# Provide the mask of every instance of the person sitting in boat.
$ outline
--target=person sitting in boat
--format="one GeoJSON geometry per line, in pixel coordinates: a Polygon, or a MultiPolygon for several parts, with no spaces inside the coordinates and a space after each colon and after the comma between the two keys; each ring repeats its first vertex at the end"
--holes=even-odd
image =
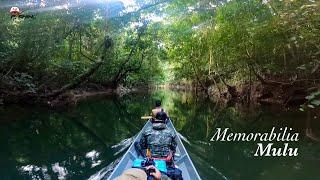
{"type": "Polygon", "coordinates": [[[142,133],[142,137],[139,142],[136,143],[136,148],[139,153],[144,157],[146,157],[150,156],[153,158],[158,158],[166,160],[167,162],[171,162],[176,149],[177,144],[176,139],[176,135],[173,129],[168,128],[166,124],[167,116],[167,114],[163,111],[159,111],[156,115],[154,120],[151,121],[153,126],[147,129],[142,133]]]}
{"type": "Polygon", "coordinates": [[[154,119],[155,118],[158,112],[163,111],[165,110],[161,107],[161,101],[160,100],[156,100],[155,103],[155,107],[156,108],[152,109],[151,115],[154,119]]]}

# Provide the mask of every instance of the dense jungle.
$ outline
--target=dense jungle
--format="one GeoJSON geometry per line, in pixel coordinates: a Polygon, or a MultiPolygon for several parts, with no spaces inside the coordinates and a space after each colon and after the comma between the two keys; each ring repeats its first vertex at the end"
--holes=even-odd
{"type": "MultiPolygon", "coordinates": [[[[202,179],[315,179],[318,175],[320,144],[320,1],[314,0],[39,0],[0,0],[0,179],[107,179],[145,123],[140,117],[149,115],[155,100],[161,100],[164,108],[169,115],[199,174],[202,179]],[[299,134],[299,141],[289,145],[299,149],[298,157],[254,157],[257,142],[210,142],[217,128],[228,128],[233,132],[269,132],[272,127],[280,128],[289,127],[299,134]]],[[[279,142],[272,142],[277,146],[284,146],[279,142]]]]}

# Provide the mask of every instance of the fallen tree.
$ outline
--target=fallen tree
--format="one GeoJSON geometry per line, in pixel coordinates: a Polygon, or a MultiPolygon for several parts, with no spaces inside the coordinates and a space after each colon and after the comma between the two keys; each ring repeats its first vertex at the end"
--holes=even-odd
{"type": "Polygon", "coordinates": [[[94,72],[98,70],[98,69],[103,63],[103,61],[101,60],[97,61],[96,61],[88,71],[76,78],[70,83],[65,85],[59,89],[52,92],[48,94],[42,95],[42,97],[47,98],[53,99],[62,94],[68,90],[73,89],[80,85],[82,83],[86,81],[90,76],[94,74],[94,72]]]}

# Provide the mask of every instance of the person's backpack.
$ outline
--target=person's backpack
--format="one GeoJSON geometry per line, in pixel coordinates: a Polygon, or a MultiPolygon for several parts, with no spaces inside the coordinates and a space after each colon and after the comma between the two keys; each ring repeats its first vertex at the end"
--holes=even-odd
{"type": "Polygon", "coordinates": [[[168,177],[169,177],[173,180],[183,180],[182,173],[183,172],[179,169],[174,167],[169,167],[171,168],[167,168],[167,173],[166,173],[168,177]]]}

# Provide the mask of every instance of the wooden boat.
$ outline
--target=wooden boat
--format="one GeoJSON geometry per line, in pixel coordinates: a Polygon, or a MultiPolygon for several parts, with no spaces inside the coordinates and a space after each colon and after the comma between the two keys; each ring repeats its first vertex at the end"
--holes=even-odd
{"type": "MultiPolygon", "coordinates": [[[[201,179],[188,154],[178,134],[171,121],[170,119],[167,124],[168,127],[173,129],[177,135],[177,146],[175,158],[175,162],[174,162],[177,167],[182,170],[182,175],[184,180],[196,180],[201,179]]],[[[123,171],[132,167],[133,162],[136,158],[140,158],[135,149],[134,144],[133,142],[127,151],[117,165],[112,173],[108,178],[108,180],[111,180],[116,178],[116,177],[121,175],[123,171]]],[[[140,139],[144,130],[149,127],[153,125],[152,124],[149,120],[144,126],[143,128],[136,137],[134,142],[139,142],[140,139]]]]}

